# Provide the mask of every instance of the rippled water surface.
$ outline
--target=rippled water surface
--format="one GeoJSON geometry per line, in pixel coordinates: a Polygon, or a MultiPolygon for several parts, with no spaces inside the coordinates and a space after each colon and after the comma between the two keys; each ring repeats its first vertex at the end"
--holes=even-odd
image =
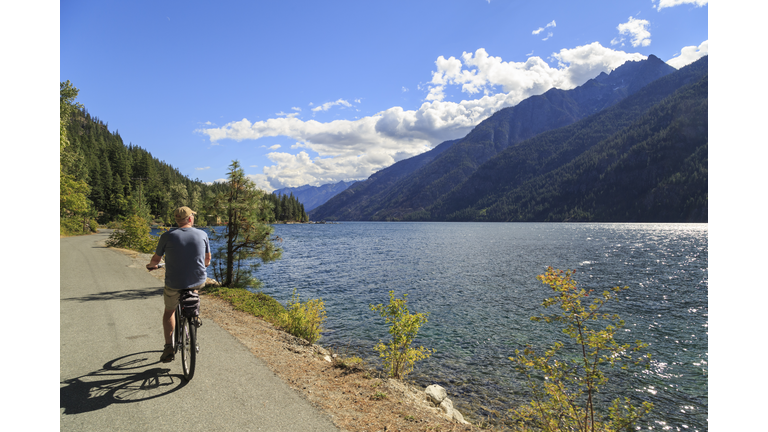
{"type": "Polygon", "coordinates": [[[323,345],[346,349],[377,363],[372,346],[388,336],[386,326],[368,305],[388,302],[388,290],[395,290],[398,297],[407,292],[410,311],[431,313],[417,343],[437,350],[433,357],[419,363],[410,378],[423,386],[435,383],[445,386],[457,407],[468,417],[488,415],[489,410],[503,411],[520,403],[523,384],[508,357],[526,344],[542,347],[552,342],[552,329],[528,319],[542,312],[541,301],[550,293],[535,277],[550,267],[578,270],[576,279],[581,286],[600,291],[613,286],[630,286],[613,308],[627,323],[625,337],[649,342],[653,360],[649,371],[628,376],[615,375],[608,389],[637,400],[650,400],[656,405],[652,417],[643,427],[658,430],[707,430],[708,275],[707,224],[556,224],[534,223],[347,223],[320,225],[275,225],[275,233],[283,239],[283,259],[261,267],[256,276],[264,282],[263,291],[285,304],[296,287],[302,299],[322,298],[326,304],[328,331],[320,341],[323,345]]]}

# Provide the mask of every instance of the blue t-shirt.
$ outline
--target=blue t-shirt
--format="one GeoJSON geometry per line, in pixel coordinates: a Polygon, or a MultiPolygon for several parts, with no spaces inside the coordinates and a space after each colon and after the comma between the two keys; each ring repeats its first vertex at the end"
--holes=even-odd
{"type": "Polygon", "coordinates": [[[210,252],[209,240],[205,231],[191,227],[171,229],[161,235],[155,253],[159,256],[165,255],[166,270],[165,281],[166,286],[176,289],[187,289],[199,286],[205,282],[207,278],[205,262],[205,254],[210,252]]]}

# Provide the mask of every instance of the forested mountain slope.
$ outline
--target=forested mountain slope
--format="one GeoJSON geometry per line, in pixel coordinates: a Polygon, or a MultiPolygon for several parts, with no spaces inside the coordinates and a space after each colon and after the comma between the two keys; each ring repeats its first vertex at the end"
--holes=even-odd
{"type": "Polygon", "coordinates": [[[543,134],[505,151],[482,166],[464,183],[427,211],[411,215],[411,219],[479,221],[539,221],[706,222],[708,210],[707,192],[708,102],[708,62],[707,57],[657,81],[613,107],[565,128],[543,134]]]}
{"type": "Polygon", "coordinates": [[[77,177],[86,181],[90,188],[89,198],[98,214],[98,222],[103,223],[128,216],[140,200],[155,217],[168,223],[173,222],[172,211],[180,205],[187,205],[194,209],[198,207],[208,186],[201,181],[189,179],[172,166],[153,157],[150,152],[131,144],[125,145],[118,131],[110,132],[106,124],[86,111],[82,109],[75,112],[69,124],[67,133],[71,143],[71,151],[77,159],[72,165],[77,177]]]}
{"type": "Polygon", "coordinates": [[[430,215],[424,212],[469,178],[480,166],[504,150],[541,133],[566,126],[613,105],[653,81],[676,70],[652,55],[646,60],[626,63],[609,74],[603,74],[572,90],[552,89],[541,95],[531,97],[512,107],[503,109],[482,122],[465,137],[459,140],[443,143],[432,151],[399,163],[404,166],[414,159],[440,151],[425,163],[411,164],[412,171],[399,170],[397,176],[386,175],[385,169],[333,198],[310,213],[311,219],[360,220],[430,219],[430,215]]]}

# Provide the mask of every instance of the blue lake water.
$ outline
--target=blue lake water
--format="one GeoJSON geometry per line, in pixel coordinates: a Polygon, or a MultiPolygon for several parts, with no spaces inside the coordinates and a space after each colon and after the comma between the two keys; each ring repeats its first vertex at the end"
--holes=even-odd
{"type": "Polygon", "coordinates": [[[614,286],[630,286],[612,308],[627,322],[623,338],[648,342],[653,361],[649,371],[613,375],[606,392],[618,392],[637,401],[648,400],[656,404],[652,415],[643,425],[643,429],[703,431],[708,429],[708,224],[402,223],[349,222],[323,225],[275,225],[275,234],[282,238],[283,259],[261,266],[256,276],[264,282],[263,291],[286,305],[295,287],[303,300],[322,297],[326,305],[328,330],[319,343],[366,358],[373,365],[380,363],[372,347],[380,340],[388,340],[387,328],[380,317],[369,309],[369,304],[388,303],[388,290],[395,290],[397,296],[407,293],[411,312],[429,312],[429,322],[422,327],[417,344],[437,350],[432,357],[417,364],[409,378],[422,386],[437,383],[446,388],[456,407],[471,419],[486,416],[492,411],[502,412],[521,403],[524,383],[508,358],[527,344],[541,348],[550,344],[557,331],[545,324],[531,322],[529,318],[545,311],[539,304],[551,292],[535,278],[549,267],[577,270],[578,285],[599,292],[614,286]]]}

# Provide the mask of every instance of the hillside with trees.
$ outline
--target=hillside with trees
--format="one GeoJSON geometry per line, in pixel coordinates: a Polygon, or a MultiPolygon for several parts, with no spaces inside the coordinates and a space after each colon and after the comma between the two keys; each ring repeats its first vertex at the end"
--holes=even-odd
{"type": "Polygon", "coordinates": [[[661,94],[652,86],[605,112],[563,129],[539,136],[501,154],[481,167],[470,179],[429,210],[431,218],[442,220],[503,221],[701,222],[707,222],[708,79],[705,62],[664,80],[659,85],[674,85],[678,82],[690,82],[659,102],[651,104],[661,94]]]}
{"type": "MultiPolygon", "coordinates": [[[[107,123],[92,115],[81,105],[75,102],[78,91],[69,81],[60,84],[60,216],[62,234],[74,234],[96,229],[97,225],[112,222],[120,222],[137,213],[152,223],[174,226],[173,210],[184,205],[196,210],[201,223],[216,225],[221,219],[209,211],[211,199],[227,186],[223,183],[207,184],[197,179],[193,180],[182,174],[170,164],[153,157],[150,152],[130,142],[126,145],[118,131],[111,132],[107,123]]],[[[295,197],[264,194],[272,206],[266,222],[286,221],[307,222],[308,218],[302,206],[295,197]]]]}

